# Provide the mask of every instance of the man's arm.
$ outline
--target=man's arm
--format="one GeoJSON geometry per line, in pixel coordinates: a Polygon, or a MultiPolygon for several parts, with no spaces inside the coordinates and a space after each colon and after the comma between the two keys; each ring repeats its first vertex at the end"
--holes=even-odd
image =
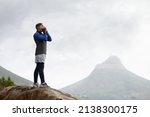
{"type": "Polygon", "coordinates": [[[46,32],[47,36],[47,41],[52,41],[52,39],[48,32],[46,32]]]}
{"type": "Polygon", "coordinates": [[[34,35],[34,39],[41,41],[48,41],[49,36],[46,34],[35,33],[34,35]]]}
{"type": "Polygon", "coordinates": [[[47,35],[47,41],[52,41],[52,39],[48,32],[46,26],[43,30],[43,33],[47,35]]]}

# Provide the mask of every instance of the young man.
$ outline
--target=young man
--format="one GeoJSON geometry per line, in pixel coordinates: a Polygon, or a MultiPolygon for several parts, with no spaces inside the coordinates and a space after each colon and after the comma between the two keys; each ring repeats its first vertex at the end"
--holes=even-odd
{"type": "Polygon", "coordinates": [[[46,28],[42,23],[37,23],[35,27],[37,31],[36,32],[33,36],[34,38],[34,40],[36,44],[35,59],[36,67],[34,73],[34,82],[33,87],[37,87],[39,86],[38,83],[38,75],[40,76],[41,82],[41,87],[43,87],[47,86],[47,83],[45,82],[44,71],[44,65],[46,56],[47,46],[47,41],[50,41],[48,42],[52,41],[51,37],[48,32],[46,28]]]}

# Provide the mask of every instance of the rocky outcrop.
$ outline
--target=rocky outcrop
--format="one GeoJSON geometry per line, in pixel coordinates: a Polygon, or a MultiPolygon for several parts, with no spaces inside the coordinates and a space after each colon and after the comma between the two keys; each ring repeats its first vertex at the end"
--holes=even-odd
{"type": "Polygon", "coordinates": [[[39,88],[34,88],[30,86],[11,86],[13,87],[8,87],[4,89],[0,92],[0,100],[74,100],[78,99],[69,94],[61,92],[61,91],[48,87],[43,88],[37,87],[39,88]]]}

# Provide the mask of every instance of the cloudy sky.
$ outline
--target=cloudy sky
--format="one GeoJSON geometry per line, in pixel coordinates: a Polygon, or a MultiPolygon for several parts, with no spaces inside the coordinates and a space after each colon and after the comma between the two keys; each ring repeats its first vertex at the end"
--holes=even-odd
{"type": "Polygon", "coordinates": [[[95,66],[95,65],[104,61],[111,55],[115,55],[119,57],[124,65],[131,71],[141,76],[150,80],[150,17],[150,0],[0,0],[0,36],[0,65],[17,74],[30,80],[33,80],[33,72],[35,67],[34,58],[35,44],[33,39],[33,35],[35,31],[34,25],[39,22],[43,22],[51,34],[53,41],[48,44],[48,52],[46,62],[45,71],[46,79],[49,85],[56,88],[60,88],[77,81],[88,76],[95,66]]]}

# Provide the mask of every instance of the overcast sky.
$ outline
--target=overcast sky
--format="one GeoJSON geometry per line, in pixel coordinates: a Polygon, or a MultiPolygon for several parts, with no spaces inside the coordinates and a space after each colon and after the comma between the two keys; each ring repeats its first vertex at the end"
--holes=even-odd
{"type": "Polygon", "coordinates": [[[150,32],[150,0],[0,0],[0,45],[0,65],[13,72],[21,76],[30,80],[33,80],[33,73],[35,66],[34,60],[35,44],[33,38],[35,31],[34,27],[36,23],[41,22],[46,26],[53,40],[51,43],[48,43],[48,49],[45,70],[46,79],[49,85],[56,88],[60,88],[84,78],[88,76],[96,65],[106,60],[109,56],[114,55],[118,56],[127,69],[141,76],[150,80],[150,32]]]}

